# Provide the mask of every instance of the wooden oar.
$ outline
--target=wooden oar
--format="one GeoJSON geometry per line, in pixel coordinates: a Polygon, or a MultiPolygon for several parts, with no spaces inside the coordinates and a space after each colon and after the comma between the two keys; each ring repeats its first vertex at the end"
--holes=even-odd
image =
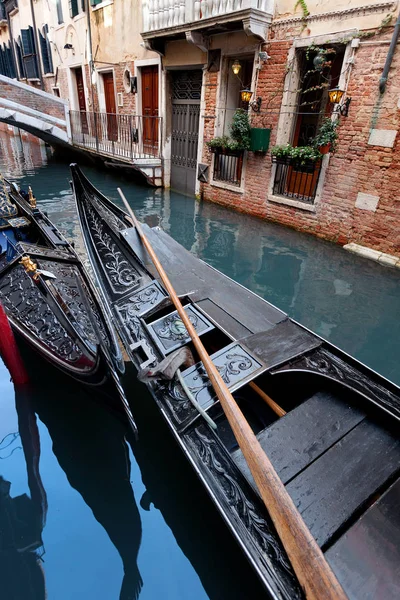
{"type": "Polygon", "coordinates": [[[250,382],[250,386],[266,403],[279,417],[286,415],[286,411],[280,406],[254,382],[250,382]]]}
{"type": "Polygon", "coordinates": [[[251,428],[205,349],[196,331],[186,313],[165,271],[121,190],[117,189],[131,218],[142,242],[153,262],[170,297],[196,348],[243,454],[263,500],[293,567],[300,584],[309,600],[345,600],[346,596],[323,554],[307,527],[251,428]]]}

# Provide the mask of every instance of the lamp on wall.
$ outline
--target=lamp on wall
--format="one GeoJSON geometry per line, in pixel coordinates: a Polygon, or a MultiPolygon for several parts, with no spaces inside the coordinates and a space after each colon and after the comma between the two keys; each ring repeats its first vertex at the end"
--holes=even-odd
{"type": "Polygon", "coordinates": [[[253,94],[253,92],[247,88],[242,90],[241,89],[240,95],[241,93],[241,99],[243,103],[248,103],[254,112],[259,112],[261,107],[262,99],[261,97],[257,97],[257,99],[251,102],[251,98],[253,94]]]}
{"type": "Polygon", "coordinates": [[[334,113],[338,113],[345,117],[349,116],[348,115],[350,102],[351,102],[351,97],[346,98],[346,99],[341,105],[341,101],[344,94],[344,90],[339,89],[339,87],[335,87],[328,91],[329,98],[330,102],[337,105],[333,110],[334,113]]]}
{"type": "Polygon", "coordinates": [[[253,94],[252,91],[247,88],[242,90],[241,89],[240,95],[241,93],[241,98],[242,102],[246,103],[250,103],[251,98],[253,94]]]}
{"type": "Polygon", "coordinates": [[[235,76],[236,74],[236,77],[239,73],[241,69],[241,65],[239,61],[236,58],[232,65],[232,70],[235,76]]]}

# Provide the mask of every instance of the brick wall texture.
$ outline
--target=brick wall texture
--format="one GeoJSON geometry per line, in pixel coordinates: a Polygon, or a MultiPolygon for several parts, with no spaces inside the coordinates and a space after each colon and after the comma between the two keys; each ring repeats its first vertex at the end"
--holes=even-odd
{"type": "Polygon", "coordinates": [[[45,97],[41,95],[33,93],[28,86],[24,87],[17,86],[12,83],[7,83],[0,79],[0,98],[4,98],[40,112],[43,114],[43,120],[48,115],[64,120],[65,120],[65,113],[64,104],[58,101],[53,97],[45,97]]]}
{"type": "MultiPolygon", "coordinates": [[[[400,118],[400,47],[396,49],[385,93],[381,95],[379,91],[379,83],[389,46],[378,42],[391,39],[393,28],[388,28],[384,33],[378,32],[373,36],[365,39],[374,44],[361,44],[355,53],[355,61],[351,68],[347,95],[352,98],[348,118],[341,117],[337,152],[330,156],[321,196],[316,200],[315,213],[267,200],[272,167],[270,153],[262,156],[248,151],[244,169],[244,192],[240,193],[214,186],[209,183],[202,184],[201,198],[244,212],[289,226],[341,244],[353,242],[395,255],[400,257],[400,136],[397,132],[393,148],[368,145],[371,129],[399,130],[400,118]],[[375,212],[355,207],[357,196],[360,192],[380,197],[375,212]]],[[[272,56],[262,67],[254,97],[262,96],[261,115],[252,114],[252,127],[272,127],[271,146],[276,143],[277,128],[283,93],[283,84],[288,62],[288,53],[295,31],[284,30],[274,37],[274,42],[263,47],[272,56]]],[[[217,99],[216,73],[209,73],[206,78],[205,103],[205,142],[214,137],[215,111],[217,99]]],[[[203,163],[212,164],[212,156],[205,144],[203,156],[203,163]]]]}

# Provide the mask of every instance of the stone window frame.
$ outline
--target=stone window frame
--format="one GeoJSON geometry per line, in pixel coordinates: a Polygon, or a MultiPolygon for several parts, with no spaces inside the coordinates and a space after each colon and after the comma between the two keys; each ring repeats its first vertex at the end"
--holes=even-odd
{"type": "MultiPolygon", "coordinates": [[[[228,76],[229,62],[233,59],[249,58],[250,55],[254,55],[251,89],[255,91],[257,79],[258,54],[259,50],[259,43],[258,43],[236,49],[221,49],[221,67],[218,74],[215,115],[214,138],[223,135],[224,126],[225,106],[228,81],[228,76]]],[[[214,180],[214,166],[215,158],[213,154],[212,158],[210,172],[210,185],[215,187],[224,189],[241,194],[245,193],[245,185],[247,165],[247,159],[248,151],[244,152],[243,162],[240,186],[231,185],[224,181],[214,180]]]]}
{"type": "MultiPolygon", "coordinates": [[[[281,145],[289,142],[295,125],[296,115],[295,111],[290,111],[290,107],[297,104],[300,73],[299,62],[299,50],[304,49],[312,43],[316,46],[322,46],[329,43],[334,44],[344,43],[345,49],[339,81],[339,86],[346,94],[356,46],[351,43],[359,31],[354,29],[334,34],[328,34],[299,39],[295,40],[288,54],[288,63],[293,62],[293,67],[286,75],[284,83],[284,90],[278,123],[276,144],[281,145]]],[[[313,205],[305,202],[272,194],[273,190],[277,165],[273,164],[268,188],[267,201],[275,203],[290,206],[309,212],[315,213],[321,198],[324,186],[325,178],[330,159],[330,154],[325,154],[322,159],[321,169],[313,205]]]]}

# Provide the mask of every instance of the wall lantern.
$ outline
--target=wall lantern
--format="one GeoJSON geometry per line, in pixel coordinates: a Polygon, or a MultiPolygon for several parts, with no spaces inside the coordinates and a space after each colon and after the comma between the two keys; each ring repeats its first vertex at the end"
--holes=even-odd
{"type": "Polygon", "coordinates": [[[248,88],[241,90],[240,95],[241,93],[241,98],[242,102],[247,103],[249,103],[253,94],[248,88]]]}
{"type": "Polygon", "coordinates": [[[328,91],[330,103],[336,104],[340,103],[344,93],[345,92],[337,87],[334,88],[328,91]]]}
{"type": "Polygon", "coordinates": [[[314,57],[313,61],[313,65],[316,71],[321,71],[325,62],[326,62],[325,54],[327,54],[324,52],[320,52],[314,57]]]}
{"type": "Polygon", "coordinates": [[[232,65],[232,70],[235,75],[238,75],[241,69],[241,65],[239,61],[236,58],[232,65]]]}
{"type": "Polygon", "coordinates": [[[348,97],[341,105],[340,103],[345,92],[337,87],[328,91],[329,98],[330,102],[338,105],[334,108],[333,113],[338,113],[345,117],[349,116],[348,115],[350,102],[351,102],[351,97],[348,97]]]}

